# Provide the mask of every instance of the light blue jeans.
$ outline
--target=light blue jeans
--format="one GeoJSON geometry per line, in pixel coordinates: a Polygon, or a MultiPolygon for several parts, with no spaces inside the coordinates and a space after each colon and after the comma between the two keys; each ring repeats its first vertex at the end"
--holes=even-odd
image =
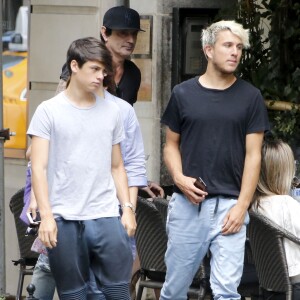
{"type": "Polygon", "coordinates": [[[51,272],[49,262],[48,256],[44,254],[40,254],[34,270],[31,282],[35,287],[34,297],[40,300],[52,300],[55,292],[55,281],[51,272]]]}
{"type": "Polygon", "coordinates": [[[249,221],[248,213],[245,219],[244,224],[238,233],[225,236],[221,234],[221,229],[224,218],[228,211],[237,203],[237,199],[225,198],[221,196],[204,200],[200,208],[192,203],[182,194],[174,193],[170,201],[167,222],[168,244],[165,260],[167,268],[166,278],[161,293],[160,300],[186,300],[188,289],[206,253],[210,250],[211,254],[211,269],[210,280],[211,286],[215,300],[228,299],[233,300],[240,299],[237,289],[243,272],[244,252],[246,233],[246,226],[249,221]]]}

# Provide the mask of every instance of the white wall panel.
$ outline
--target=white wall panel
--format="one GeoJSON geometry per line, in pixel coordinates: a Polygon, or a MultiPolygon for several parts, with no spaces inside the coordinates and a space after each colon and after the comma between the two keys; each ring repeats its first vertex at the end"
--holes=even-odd
{"type": "Polygon", "coordinates": [[[49,1],[35,0],[31,2],[30,27],[29,52],[29,111],[29,121],[38,104],[49,97],[49,90],[53,92],[52,95],[54,95],[61,71],[61,68],[66,59],[66,53],[69,46],[72,41],[78,38],[90,36],[99,37],[100,29],[100,0],[88,0],[84,1],[70,0],[49,1]]]}

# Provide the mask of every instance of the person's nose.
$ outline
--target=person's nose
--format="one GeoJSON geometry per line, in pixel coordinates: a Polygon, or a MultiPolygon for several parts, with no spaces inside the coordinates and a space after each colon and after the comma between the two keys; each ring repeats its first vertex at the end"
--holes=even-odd
{"type": "Polygon", "coordinates": [[[97,78],[101,80],[103,80],[107,75],[105,71],[101,70],[97,73],[97,78]]]}
{"type": "Polygon", "coordinates": [[[238,47],[234,46],[232,49],[232,55],[237,56],[238,56],[239,51],[240,51],[238,47]]]}
{"type": "Polygon", "coordinates": [[[136,40],[136,34],[132,33],[129,33],[127,37],[127,41],[130,43],[133,43],[134,44],[136,40]]]}

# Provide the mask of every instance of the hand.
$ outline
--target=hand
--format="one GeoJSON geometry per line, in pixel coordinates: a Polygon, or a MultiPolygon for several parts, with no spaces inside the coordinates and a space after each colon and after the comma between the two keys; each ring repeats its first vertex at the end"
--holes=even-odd
{"type": "Polygon", "coordinates": [[[194,184],[196,180],[195,178],[182,175],[177,178],[176,182],[175,182],[178,188],[183,192],[190,202],[197,205],[204,200],[206,195],[208,195],[208,193],[196,187],[195,186],[194,184]]]}
{"type": "Polygon", "coordinates": [[[164,196],[164,191],[157,183],[150,181],[148,181],[148,186],[141,188],[143,191],[147,192],[150,197],[153,198],[159,197],[163,198],[164,196]]]}
{"type": "Polygon", "coordinates": [[[225,217],[222,227],[222,234],[225,235],[233,234],[239,232],[244,222],[247,210],[237,204],[231,208],[225,217]]]}
{"type": "Polygon", "coordinates": [[[38,236],[39,238],[43,243],[46,247],[51,248],[56,247],[57,241],[57,225],[55,219],[52,217],[54,216],[50,216],[46,218],[42,218],[39,228],[39,232],[38,236]]]}
{"type": "Polygon", "coordinates": [[[130,237],[134,236],[136,229],[137,224],[136,223],[135,215],[131,209],[130,207],[123,207],[123,213],[121,219],[121,221],[129,237],[130,237]]]}

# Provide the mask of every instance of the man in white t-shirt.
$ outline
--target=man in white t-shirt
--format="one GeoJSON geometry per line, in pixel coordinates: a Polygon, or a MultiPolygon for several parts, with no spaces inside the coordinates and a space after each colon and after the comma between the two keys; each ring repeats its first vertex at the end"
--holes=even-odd
{"type": "Polygon", "coordinates": [[[109,86],[113,76],[111,56],[109,52],[101,42],[94,38],[84,38],[72,42],[67,54],[67,62],[71,75],[66,91],[39,105],[29,126],[28,133],[32,138],[32,181],[41,217],[39,237],[48,249],[50,264],[60,299],[86,299],[86,287],[89,277],[89,267],[93,270],[97,284],[100,286],[105,296],[110,299],[129,299],[129,285],[132,263],[132,258],[129,237],[134,235],[136,226],[135,218],[129,196],[126,173],[123,165],[120,144],[124,137],[121,114],[117,105],[112,101],[107,101],[104,96],[105,92],[103,86],[109,86]],[[122,218],[119,217],[119,202],[123,211],[122,218]]]}

